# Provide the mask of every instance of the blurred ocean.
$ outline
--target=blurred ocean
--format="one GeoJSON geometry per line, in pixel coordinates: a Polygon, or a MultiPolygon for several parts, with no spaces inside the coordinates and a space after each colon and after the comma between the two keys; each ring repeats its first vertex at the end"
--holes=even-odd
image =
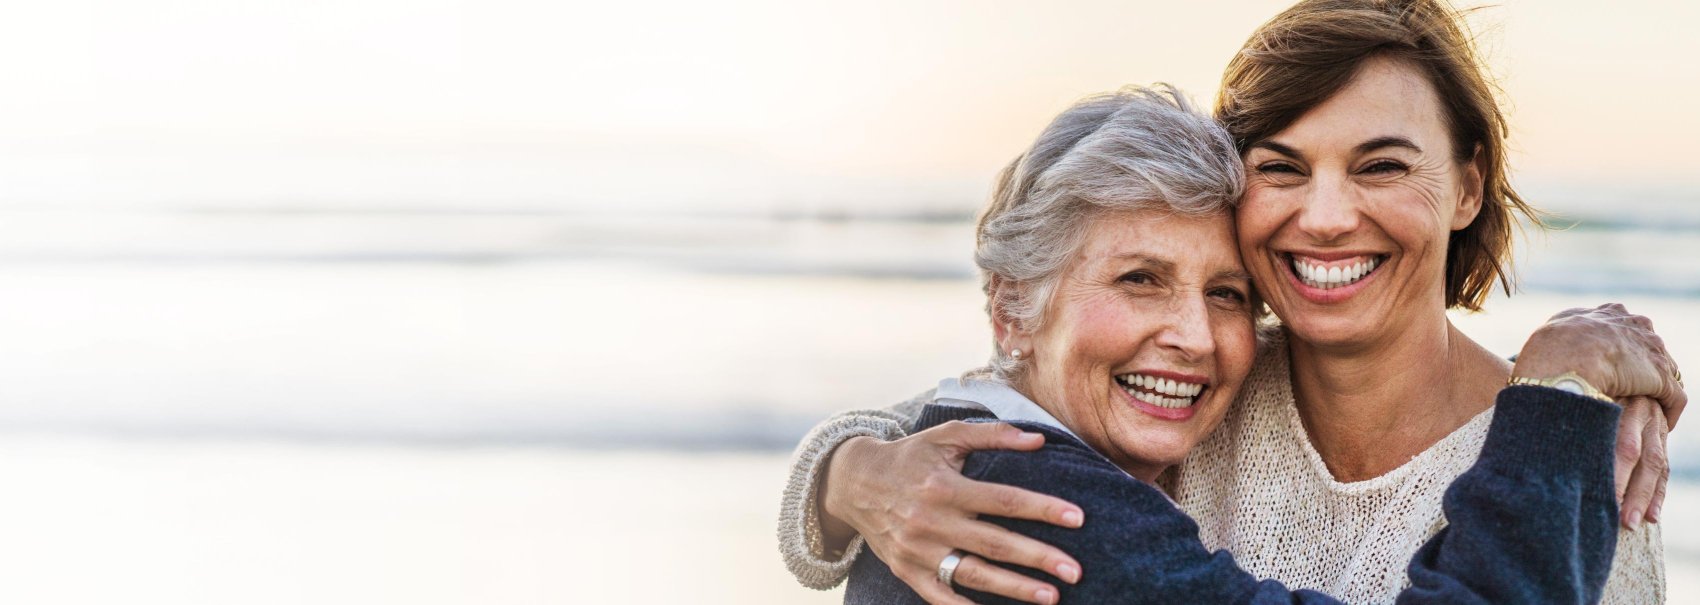
{"type": "MultiPolygon", "coordinates": [[[[852,215],[827,211],[726,214],[258,208],[243,210],[11,210],[0,213],[0,478],[14,496],[0,503],[0,557],[20,580],[0,584],[0,601],[43,603],[153,602],[352,603],[582,602],[828,602],[838,597],[799,588],[784,574],[771,534],[788,452],[805,429],[834,410],[891,403],[984,360],[989,346],[972,265],[970,216],[947,212],[852,215]],[[88,572],[112,581],[77,583],[88,572]]],[[[1494,299],[1485,314],[1457,316],[1463,329],[1508,356],[1544,318],[1566,307],[1620,301],[1653,318],[1681,363],[1700,364],[1700,201],[1677,198],[1564,215],[1569,228],[1530,238],[1520,263],[1522,294],[1494,299]]],[[[1700,598],[1700,532],[1700,435],[1684,426],[1672,438],[1678,478],[1664,516],[1674,602],[1700,598]]]]}

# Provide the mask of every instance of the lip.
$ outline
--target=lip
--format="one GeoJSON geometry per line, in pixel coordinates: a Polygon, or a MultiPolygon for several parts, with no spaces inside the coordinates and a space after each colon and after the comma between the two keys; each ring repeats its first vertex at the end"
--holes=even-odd
{"type": "Polygon", "coordinates": [[[1290,257],[1296,255],[1312,258],[1325,262],[1330,262],[1363,256],[1380,257],[1388,255],[1385,253],[1366,250],[1340,250],[1320,251],[1298,250],[1276,250],[1277,255],[1284,257],[1290,257]]]}
{"type": "Polygon", "coordinates": [[[1305,299],[1316,304],[1332,304],[1346,301],[1376,280],[1385,264],[1391,260],[1390,256],[1379,253],[1359,251],[1311,252],[1289,251],[1277,253],[1276,258],[1281,265],[1289,283],[1305,299]],[[1296,254],[1326,262],[1342,260],[1360,256],[1388,257],[1378,263],[1375,270],[1350,285],[1329,289],[1316,288],[1303,283],[1294,269],[1292,256],[1296,254]]]}
{"type": "MultiPolygon", "coordinates": [[[[1194,416],[1205,393],[1200,393],[1200,400],[1190,406],[1182,408],[1165,408],[1156,406],[1138,399],[1117,383],[1113,389],[1121,395],[1130,407],[1148,415],[1163,420],[1182,422],[1190,419],[1194,416]]],[[[1155,372],[1148,375],[1158,376],[1161,374],[1155,372]]],[[[1161,376],[1167,379],[1171,376],[1161,376]]]]}

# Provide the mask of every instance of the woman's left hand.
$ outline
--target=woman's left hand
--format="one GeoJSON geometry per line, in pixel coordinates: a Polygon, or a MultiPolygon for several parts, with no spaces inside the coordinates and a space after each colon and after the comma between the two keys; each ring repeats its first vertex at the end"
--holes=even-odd
{"type": "Polygon", "coordinates": [[[1607,395],[1616,398],[1624,407],[1619,423],[1615,477],[1623,525],[1634,530],[1643,521],[1658,522],[1670,470],[1665,442],[1688,400],[1675,363],[1648,318],[1628,312],[1622,305],[1613,303],[1590,309],[1576,308],[1560,312],[1534,332],[1518,357],[1513,376],[1550,377],[1573,371],[1607,395]]]}

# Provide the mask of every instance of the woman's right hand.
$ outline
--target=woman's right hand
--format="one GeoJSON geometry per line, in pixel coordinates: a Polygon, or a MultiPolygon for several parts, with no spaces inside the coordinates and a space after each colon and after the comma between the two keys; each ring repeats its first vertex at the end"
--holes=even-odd
{"type": "Polygon", "coordinates": [[[971,603],[937,578],[937,567],[954,549],[966,552],[955,573],[955,584],[1021,601],[1049,605],[1058,601],[1053,585],[992,565],[988,559],[1041,570],[1072,584],[1080,578],[1080,564],[1056,548],[979,519],[980,515],[1025,519],[1078,529],[1084,521],[1082,510],[1068,501],[1004,485],[970,480],[960,473],[969,452],[985,449],[1034,450],[1043,445],[1043,435],[1025,432],[1009,424],[949,422],[889,443],[862,436],[846,442],[833,452],[819,495],[821,525],[829,543],[846,541],[849,534],[858,533],[897,576],[933,605],[967,605],[971,603]]]}

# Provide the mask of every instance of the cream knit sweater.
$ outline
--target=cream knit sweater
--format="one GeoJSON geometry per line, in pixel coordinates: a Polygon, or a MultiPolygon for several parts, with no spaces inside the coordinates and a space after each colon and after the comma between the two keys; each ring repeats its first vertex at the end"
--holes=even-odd
{"type": "MultiPolygon", "coordinates": [[[[1278,335],[1263,343],[1243,393],[1220,427],[1191,453],[1167,488],[1184,510],[1199,522],[1201,539],[1209,548],[1230,550],[1244,568],[1260,577],[1277,579],[1295,589],[1315,589],[1351,603],[1391,603],[1409,583],[1405,569],[1414,551],[1445,524],[1441,504],[1445,489],[1477,460],[1494,413],[1490,408],[1401,467],[1377,478],[1349,484],[1335,481],[1312,446],[1299,419],[1291,391],[1285,339],[1278,335]]],[[[862,546],[859,536],[842,557],[830,558],[809,547],[819,529],[813,518],[815,482],[830,450],[854,435],[868,435],[887,440],[902,437],[904,427],[929,397],[923,396],[887,410],[842,413],[819,426],[800,444],[783,501],[779,530],[780,547],[791,570],[805,586],[824,589],[841,582],[862,546]]],[[[1604,604],[1664,603],[1665,585],[1662,543],[1658,525],[1643,525],[1639,531],[1621,531],[1604,604]]]]}

